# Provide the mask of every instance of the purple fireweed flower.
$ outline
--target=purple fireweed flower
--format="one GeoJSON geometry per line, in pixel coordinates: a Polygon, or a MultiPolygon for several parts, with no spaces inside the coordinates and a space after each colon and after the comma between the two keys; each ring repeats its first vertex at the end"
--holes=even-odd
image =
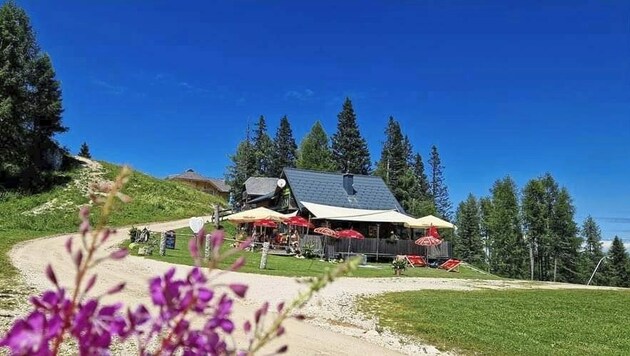
{"type": "Polygon", "coordinates": [[[106,242],[108,240],[112,233],[112,230],[108,228],[105,228],[102,233],[101,242],[102,243],[106,242]]]}
{"type": "Polygon", "coordinates": [[[59,287],[57,279],[53,269],[51,265],[49,264],[48,264],[45,271],[46,271],[46,275],[49,280],[57,287],[59,287]]]}
{"type": "Polygon", "coordinates": [[[8,347],[13,355],[34,355],[43,356],[52,354],[49,348],[50,341],[58,335],[62,328],[62,319],[58,316],[47,317],[43,312],[38,311],[34,311],[25,319],[21,319],[15,322],[10,330],[0,342],[0,347],[8,347]]]}
{"type": "Polygon", "coordinates": [[[235,294],[241,298],[244,298],[246,293],[248,289],[248,286],[243,284],[230,284],[229,287],[235,294]]]}
{"type": "Polygon", "coordinates": [[[72,244],[73,240],[71,236],[70,238],[67,239],[65,243],[65,248],[68,254],[71,254],[72,252],[72,244]]]}
{"type": "Polygon", "coordinates": [[[241,243],[238,248],[241,250],[243,250],[251,246],[252,242],[253,244],[253,239],[249,238],[241,243]]]}
{"type": "Polygon", "coordinates": [[[92,275],[88,281],[86,286],[84,290],[84,293],[88,293],[93,287],[96,281],[97,277],[96,273],[95,275],[92,275]]]}
{"type": "Polygon", "coordinates": [[[205,325],[204,329],[208,330],[217,328],[218,327],[227,333],[231,333],[234,329],[234,324],[229,318],[231,313],[233,304],[233,300],[225,294],[223,294],[218,303],[214,312],[213,316],[205,325]]]}
{"type": "Polygon", "coordinates": [[[43,312],[50,315],[59,315],[62,317],[66,315],[69,311],[71,306],[71,301],[66,298],[64,289],[60,289],[56,291],[47,291],[42,294],[41,297],[31,297],[30,301],[33,305],[37,311],[43,312]]]}
{"type": "Polygon", "coordinates": [[[80,224],[79,231],[83,237],[84,236],[90,231],[90,224],[88,220],[85,220],[80,224]]]}
{"type": "Polygon", "coordinates": [[[195,259],[199,258],[199,249],[197,239],[196,237],[189,239],[189,244],[188,246],[191,256],[195,259]]]}
{"type": "Polygon", "coordinates": [[[89,206],[82,206],[79,212],[79,218],[82,220],[86,220],[90,217],[89,216],[90,211],[89,206]]]}
{"type": "Polygon", "coordinates": [[[79,342],[79,350],[81,355],[85,355],[102,354],[109,349],[113,336],[124,336],[127,324],[124,318],[117,314],[121,307],[121,303],[110,305],[106,305],[99,308],[97,299],[91,299],[81,305],[72,322],[71,333],[79,342]]]}
{"type": "Polygon", "coordinates": [[[110,295],[118,293],[124,289],[127,283],[123,282],[109,289],[106,293],[106,294],[110,295]]]}
{"type": "Polygon", "coordinates": [[[207,279],[203,272],[198,267],[194,267],[189,273],[187,277],[187,281],[192,284],[205,284],[207,281],[207,279]]]}
{"type": "Polygon", "coordinates": [[[276,352],[278,354],[282,354],[287,352],[288,350],[288,345],[284,345],[280,347],[276,352]]]}
{"type": "Polygon", "coordinates": [[[241,268],[245,263],[246,262],[245,257],[241,256],[231,265],[230,269],[231,271],[235,271],[241,268]]]}
{"type": "Polygon", "coordinates": [[[212,233],[211,242],[211,243],[213,250],[218,252],[225,239],[225,234],[223,230],[219,229],[217,229],[212,233]]]}
{"type": "Polygon", "coordinates": [[[194,330],[189,332],[182,341],[183,351],[182,355],[221,355],[228,354],[226,344],[217,333],[211,330],[194,330]]]}
{"type": "Polygon", "coordinates": [[[83,254],[81,250],[78,250],[76,254],[74,256],[73,260],[76,266],[78,267],[81,265],[83,258],[83,254]]]}
{"type": "Polygon", "coordinates": [[[113,252],[109,255],[110,258],[114,260],[118,260],[123,258],[125,257],[129,254],[129,250],[125,248],[123,248],[113,252]]]}
{"type": "Polygon", "coordinates": [[[127,312],[127,317],[132,327],[139,326],[144,324],[151,319],[151,315],[145,306],[141,304],[141,305],[137,306],[133,313],[129,308],[127,312]]]}

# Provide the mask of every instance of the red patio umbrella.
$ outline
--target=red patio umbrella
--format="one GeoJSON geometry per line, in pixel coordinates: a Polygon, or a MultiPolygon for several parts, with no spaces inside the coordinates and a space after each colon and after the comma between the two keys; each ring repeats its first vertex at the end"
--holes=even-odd
{"type": "Polygon", "coordinates": [[[276,228],[277,226],[276,222],[272,220],[268,219],[263,219],[255,221],[253,225],[259,227],[272,228],[276,228]]]}
{"type": "Polygon", "coordinates": [[[426,250],[426,259],[428,263],[428,249],[431,247],[437,246],[441,244],[442,240],[438,238],[431,236],[423,236],[414,241],[416,245],[427,247],[426,250]]]}
{"type": "Polygon", "coordinates": [[[430,247],[440,245],[442,242],[442,240],[432,236],[423,236],[425,237],[421,237],[416,240],[415,239],[415,244],[421,246],[430,247]]]}
{"type": "MultiPolygon", "coordinates": [[[[345,229],[347,230],[342,230],[337,232],[337,233],[340,238],[357,239],[364,239],[364,235],[357,231],[352,229],[345,229]]],[[[348,255],[350,252],[351,239],[348,244],[348,255]]]]}
{"type": "Polygon", "coordinates": [[[326,227],[318,227],[313,230],[316,233],[326,236],[337,238],[339,238],[337,231],[331,229],[326,227]]]}
{"type": "MultiPolygon", "coordinates": [[[[316,234],[320,234],[324,236],[324,246],[326,246],[327,238],[328,237],[339,238],[337,231],[334,230],[327,227],[318,227],[313,230],[316,234]]],[[[326,250],[328,250],[328,247],[325,247],[326,250]]]]}
{"type": "Polygon", "coordinates": [[[308,220],[303,217],[299,216],[294,216],[284,220],[285,225],[296,226],[301,227],[314,228],[314,225],[308,221],[308,220]]]}
{"type": "Polygon", "coordinates": [[[355,230],[351,229],[345,229],[347,230],[342,230],[337,232],[337,235],[341,238],[359,239],[363,239],[365,237],[361,233],[355,230]]]}

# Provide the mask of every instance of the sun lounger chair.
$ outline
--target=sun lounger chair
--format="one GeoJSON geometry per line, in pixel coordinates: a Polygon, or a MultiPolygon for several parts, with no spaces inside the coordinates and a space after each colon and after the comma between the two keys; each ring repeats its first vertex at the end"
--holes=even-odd
{"type": "Polygon", "coordinates": [[[438,267],[444,269],[448,272],[452,271],[455,272],[459,272],[459,267],[461,263],[461,261],[457,259],[450,259],[445,262],[438,267]]]}
{"type": "Polygon", "coordinates": [[[425,260],[422,256],[414,255],[405,255],[404,257],[408,264],[412,266],[412,268],[419,267],[423,267],[427,266],[427,262],[425,260]]]}

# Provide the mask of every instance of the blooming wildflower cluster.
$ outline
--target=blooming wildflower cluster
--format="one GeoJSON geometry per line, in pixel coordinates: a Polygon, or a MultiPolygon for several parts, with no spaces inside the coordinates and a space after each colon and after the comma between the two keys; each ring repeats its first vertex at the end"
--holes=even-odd
{"type": "MultiPolygon", "coordinates": [[[[125,288],[124,282],[114,286],[101,295],[92,296],[91,292],[97,281],[97,274],[89,275],[92,268],[106,260],[121,260],[129,254],[125,248],[98,258],[98,251],[115,231],[105,227],[115,199],[125,202],[131,200],[120,191],[132,172],[125,167],[114,183],[99,187],[105,194],[95,194],[92,198],[95,203],[104,203],[99,221],[94,229],[90,223],[88,207],[81,209],[80,242],[76,247],[73,239],[68,239],[64,247],[76,267],[75,283],[70,292],[59,283],[52,266],[48,265],[45,272],[54,288],[30,299],[33,309],[26,317],[15,321],[10,330],[0,338],[0,347],[6,347],[14,355],[57,355],[65,339],[75,339],[79,355],[108,355],[112,342],[136,338],[139,355],[252,355],[270,341],[283,335],[285,330],[281,323],[289,317],[304,319],[292,312],[305,304],[315,292],[334,279],[356,267],[356,263],[344,264],[313,281],[309,290],[301,294],[287,307],[280,303],[274,320],[268,325],[263,321],[269,310],[269,303],[264,303],[255,313],[252,321],[246,321],[242,327],[249,340],[247,347],[238,348],[232,336],[236,327],[231,315],[235,299],[245,297],[248,288],[245,284],[214,285],[203,268],[195,267],[183,278],[177,278],[175,268],[169,269],[164,275],[151,278],[149,285],[153,313],[143,304],[123,310],[122,303],[106,304],[101,301],[104,296],[117,294],[125,288]]],[[[211,270],[224,258],[248,247],[251,241],[247,241],[224,254],[219,253],[224,240],[223,232],[219,230],[209,238],[212,255],[208,264],[211,270]]],[[[189,249],[196,262],[200,264],[199,243],[205,234],[203,230],[190,242],[189,249]]],[[[238,270],[246,261],[240,256],[229,269],[238,270]]],[[[282,353],[287,351],[286,344],[275,352],[282,353]]]]}

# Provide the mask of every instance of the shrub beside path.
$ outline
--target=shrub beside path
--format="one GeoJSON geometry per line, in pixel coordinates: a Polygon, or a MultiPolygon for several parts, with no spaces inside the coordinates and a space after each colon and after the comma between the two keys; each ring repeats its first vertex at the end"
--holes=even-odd
{"type": "MultiPolygon", "coordinates": [[[[452,279],[391,277],[393,278],[342,278],[325,288],[303,309],[307,322],[289,320],[285,325],[287,332],[278,342],[270,344],[261,354],[272,352],[283,344],[289,344],[289,354],[318,355],[390,355],[411,354],[441,355],[446,354],[429,345],[423,345],[387,331],[377,331],[376,322],[356,312],[354,300],[357,296],[389,292],[430,289],[467,290],[479,288],[577,288],[586,286],[559,284],[496,280],[489,281],[452,279]]],[[[48,263],[52,264],[59,280],[64,285],[72,285],[75,268],[64,248],[64,243],[68,237],[79,234],[71,234],[27,241],[14,247],[10,255],[12,262],[20,271],[25,284],[40,292],[48,288],[50,284],[43,272],[48,263]]],[[[122,281],[128,282],[124,291],[114,296],[129,306],[148,302],[149,296],[147,282],[149,278],[163,273],[173,265],[167,263],[138,257],[129,256],[121,261],[107,261],[97,266],[98,281],[93,293],[97,295],[103,293],[109,288],[122,281]]],[[[266,300],[273,305],[279,302],[292,300],[304,286],[294,278],[230,272],[217,276],[217,283],[241,282],[249,285],[247,298],[235,308],[235,321],[241,325],[246,318],[251,318],[255,309],[266,300]]],[[[171,222],[146,224],[152,231],[163,231],[188,226],[188,219],[171,222]]],[[[103,252],[111,252],[129,235],[126,227],[110,238],[103,252]]],[[[113,351],[117,354],[133,354],[135,349],[132,343],[120,345],[113,351]]],[[[187,273],[190,267],[178,265],[177,269],[180,274],[187,273]]],[[[236,334],[237,341],[245,336],[236,334]]],[[[75,243],[79,243],[79,238],[75,237],[75,243]]]]}

